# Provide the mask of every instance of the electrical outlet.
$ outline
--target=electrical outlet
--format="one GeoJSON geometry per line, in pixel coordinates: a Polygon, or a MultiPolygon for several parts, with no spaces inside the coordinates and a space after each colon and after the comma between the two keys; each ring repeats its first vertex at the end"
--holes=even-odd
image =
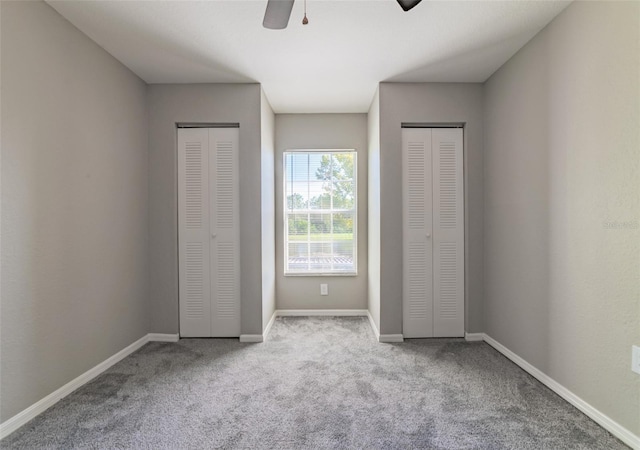
{"type": "Polygon", "coordinates": [[[328,284],[320,284],[320,294],[323,296],[327,296],[328,294],[328,284]]]}
{"type": "Polygon", "coordinates": [[[633,345],[632,348],[632,371],[636,372],[636,373],[640,374],[640,347],[638,346],[633,345]]]}

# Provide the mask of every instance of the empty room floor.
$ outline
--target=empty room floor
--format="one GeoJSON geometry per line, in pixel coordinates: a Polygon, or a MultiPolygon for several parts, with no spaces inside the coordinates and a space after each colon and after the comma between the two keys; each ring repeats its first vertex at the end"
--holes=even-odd
{"type": "Polygon", "coordinates": [[[265,344],[242,344],[236,339],[184,339],[176,343],[149,343],[2,441],[2,448],[165,448],[320,449],[324,448],[533,449],[620,449],[627,448],[616,438],[483,342],[469,343],[459,339],[413,340],[398,344],[377,344],[365,317],[278,317],[265,344]]]}

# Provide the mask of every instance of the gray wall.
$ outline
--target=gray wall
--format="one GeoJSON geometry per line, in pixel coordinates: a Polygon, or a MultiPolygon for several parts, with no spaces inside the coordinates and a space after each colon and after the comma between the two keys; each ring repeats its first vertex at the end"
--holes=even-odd
{"type": "Polygon", "coordinates": [[[275,284],[275,162],[275,115],[263,91],[261,89],[261,202],[262,212],[261,217],[262,237],[262,331],[267,326],[276,309],[275,284]]]}
{"type": "Polygon", "coordinates": [[[176,122],[240,123],[239,164],[240,168],[241,310],[241,334],[262,334],[262,226],[260,218],[261,212],[261,89],[259,84],[192,84],[188,85],[148,85],[149,122],[149,160],[150,166],[149,189],[150,237],[150,290],[152,330],[159,333],[179,333],[178,300],[177,231],[177,156],[176,149],[177,135],[176,122]]]}
{"type": "Polygon", "coordinates": [[[367,309],[367,276],[368,272],[367,255],[367,114],[277,114],[276,119],[276,286],[277,309],[367,309]],[[353,149],[357,150],[358,218],[357,222],[358,268],[358,276],[284,276],[283,207],[283,193],[282,164],[284,151],[295,149],[353,149]],[[320,296],[320,283],[328,283],[329,296],[320,296]]]}
{"type": "Polygon", "coordinates": [[[459,83],[381,83],[379,87],[380,117],[380,282],[380,334],[402,334],[402,221],[397,219],[402,217],[402,142],[401,123],[406,122],[437,123],[465,122],[464,135],[465,246],[465,330],[470,333],[483,331],[482,315],[483,301],[483,160],[482,85],[459,83]]]}
{"type": "Polygon", "coordinates": [[[485,91],[485,332],[632,432],[640,435],[640,376],[630,371],[631,344],[640,345],[640,128],[640,3],[574,2],[488,80],[485,91]]]}
{"type": "Polygon", "coordinates": [[[43,2],[0,2],[2,46],[2,218],[1,279],[2,293],[0,334],[1,354],[0,418],[3,422],[148,333],[148,184],[146,87],[143,82],[43,2]]]}
{"type": "Polygon", "coordinates": [[[380,329],[380,243],[381,239],[380,230],[381,213],[380,206],[380,112],[379,89],[377,89],[368,113],[368,240],[369,269],[368,274],[368,310],[378,330],[380,329]]]}

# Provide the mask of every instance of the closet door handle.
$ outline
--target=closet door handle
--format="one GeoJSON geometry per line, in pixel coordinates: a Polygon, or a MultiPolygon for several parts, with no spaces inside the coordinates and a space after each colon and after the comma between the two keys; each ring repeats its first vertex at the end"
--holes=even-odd
{"type": "Polygon", "coordinates": [[[428,239],[431,238],[431,234],[430,233],[426,233],[426,236],[428,239]]]}
{"type": "Polygon", "coordinates": [[[217,237],[217,234],[211,234],[211,238],[214,239],[217,237]]]}

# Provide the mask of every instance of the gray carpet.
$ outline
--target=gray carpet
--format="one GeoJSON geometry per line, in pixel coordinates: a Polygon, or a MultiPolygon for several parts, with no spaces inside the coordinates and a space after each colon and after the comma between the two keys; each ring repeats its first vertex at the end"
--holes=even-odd
{"type": "Polygon", "coordinates": [[[462,340],[413,340],[400,344],[377,344],[365,318],[288,318],[277,319],[265,344],[240,344],[237,339],[186,339],[176,343],[150,343],[0,442],[6,448],[121,448],[176,449],[183,448],[300,449],[350,448],[371,449],[626,449],[617,439],[484,343],[468,343],[462,340]]]}

